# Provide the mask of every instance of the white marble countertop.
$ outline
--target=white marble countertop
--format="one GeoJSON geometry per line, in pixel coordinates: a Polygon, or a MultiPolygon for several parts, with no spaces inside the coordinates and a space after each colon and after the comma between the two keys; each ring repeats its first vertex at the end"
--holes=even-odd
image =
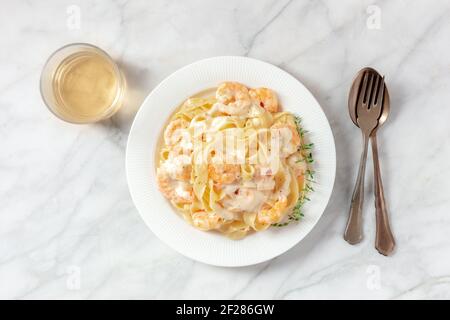
{"type": "Polygon", "coordinates": [[[450,145],[446,140],[450,135],[450,41],[450,5],[449,1],[331,1],[205,1],[119,1],[24,1],[2,1],[0,13],[0,177],[0,298],[188,298],[201,299],[224,298],[302,299],[319,298],[450,298],[450,145]],[[316,227],[298,246],[272,261],[245,268],[218,268],[191,261],[168,248],[148,230],[131,201],[125,177],[124,156],[129,128],[136,110],[147,94],[167,75],[190,62],[217,55],[244,55],[264,60],[279,66],[301,80],[316,96],[331,123],[337,147],[337,179],[329,206],[316,227]],[[73,125],[62,122],[47,111],[40,97],[38,84],[41,68],[52,51],[70,42],[89,42],[104,48],[121,64],[130,86],[126,106],[110,120],[94,125],[73,125]],[[359,158],[360,136],[348,117],[346,104],[347,94],[353,76],[360,67],[371,65],[385,74],[391,95],[392,113],[379,138],[384,183],[398,249],[392,257],[380,256],[374,248],[374,212],[371,161],[368,165],[364,230],[366,237],[360,245],[350,246],[342,238],[359,158]]]}

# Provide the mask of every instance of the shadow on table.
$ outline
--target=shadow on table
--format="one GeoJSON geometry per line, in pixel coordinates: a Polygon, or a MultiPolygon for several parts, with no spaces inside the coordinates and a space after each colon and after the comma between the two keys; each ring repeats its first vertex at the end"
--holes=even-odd
{"type": "Polygon", "coordinates": [[[150,82],[150,71],[145,68],[140,68],[133,64],[126,62],[120,62],[119,67],[122,71],[126,80],[127,85],[124,100],[123,106],[118,110],[116,114],[109,119],[105,120],[102,124],[109,127],[112,126],[127,134],[129,131],[134,118],[138,110],[145,98],[152,89],[148,85],[150,82]]]}

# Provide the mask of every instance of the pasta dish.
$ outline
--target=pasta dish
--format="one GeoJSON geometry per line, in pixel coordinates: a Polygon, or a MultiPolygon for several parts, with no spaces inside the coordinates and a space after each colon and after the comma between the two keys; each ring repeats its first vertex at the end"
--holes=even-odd
{"type": "Polygon", "coordinates": [[[312,190],[311,183],[313,172],[310,168],[312,161],[311,148],[313,144],[305,142],[305,132],[302,128],[300,118],[289,112],[282,112],[275,92],[267,88],[249,88],[237,82],[224,82],[217,87],[215,94],[199,97],[193,97],[185,101],[173,115],[166,126],[159,145],[156,176],[159,189],[188,223],[203,231],[216,230],[234,239],[240,239],[252,231],[262,231],[271,226],[284,226],[290,222],[300,220],[303,215],[301,209],[304,202],[308,200],[307,193],[312,190]]]}

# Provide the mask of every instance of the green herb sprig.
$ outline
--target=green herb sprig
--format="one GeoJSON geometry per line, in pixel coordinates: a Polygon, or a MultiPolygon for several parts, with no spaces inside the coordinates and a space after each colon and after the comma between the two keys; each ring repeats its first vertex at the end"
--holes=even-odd
{"type": "Polygon", "coordinates": [[[300,146],[300,150],[311,150],[314,144],[312,143],[308,143],[310,144],[303,144],[300,146]]]}
{"type": "Polygon", "coordinates": [[[301,117],[297,116],[294,116],[294,121],[296,125],[297,130],[300,136],[301,137],[303,138],[304,136],[308,131],[302,128],[301,123],[302,120],[301,117]]]}

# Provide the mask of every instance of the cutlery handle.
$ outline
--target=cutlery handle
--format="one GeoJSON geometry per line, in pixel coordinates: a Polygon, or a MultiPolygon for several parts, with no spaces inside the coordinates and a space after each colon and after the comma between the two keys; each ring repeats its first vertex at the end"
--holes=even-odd
{"type": "Polygon", "coordinates": [[[361,156],[359,169],[357,178],[352,197],[349,215],[346,228],[344,234],[344,238],[348,243],[352,244],[356,244],[360,242],[363,238],[362,231],[362,213],[364,198],[364,182],[366,162],[367,158],[368,140],[369,138],[367,134],[363,133],[363,150],[361,156]]]}
{"type": "Polygon", "coordinates": [[[395,247],[395,241],[391,231],[384,195],[384,192],[382,183],[378,152],[376,133],[371,136],[371,141],[374,166],[374,179],[375,197],[376,219],[376,234],[375,247],[379,253],[387,256],[392,253],[395,247]]]}

